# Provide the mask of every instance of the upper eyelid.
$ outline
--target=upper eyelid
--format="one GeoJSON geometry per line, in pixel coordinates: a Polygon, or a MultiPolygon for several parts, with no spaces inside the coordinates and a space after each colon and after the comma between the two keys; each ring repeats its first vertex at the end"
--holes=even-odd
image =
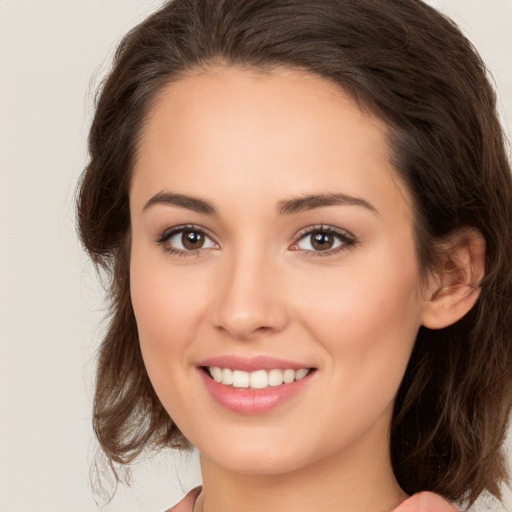
{"type": "MultiPolygon", "coordinates": [[[[305,227],[298,231],[294,236],[291,243],[292,246],[297,243],[305,237],[319,231],[325,231],[345,239],[348,239],[355,243],[356,239],[354,235],[345,229],[326,224],[318,224],[305,227]]],[[[215,236],[207,229],[202,226],[194,224],[182,224],[165,229],[161,235],[157,237],[157,243],[163,243],[177,233],[188,230],[200,232],[209,238],[220,247],[220,244],[215,236]]]]}
{"type": "Polygon", "coordinates": [[[323,224],[321,225],[317,225],[306,227],[299,231],[295,237],[296,240],[299,240],[308,235],[312,233],[320,231],[325,231],[337,235],[341,237],[348,238],[355,241],[355,236],[346,229],[340,228],[330,225],[323,224]]]}
{"type": "Polygon", "coordinates": [[[188,230],[192,231],[196,231],[201,233],[207,236],[212,239],[216,243],[218,243],[215,237],[211,234],[209,230],[201,226],[193,224],[183,224],[181,225],[175,226],[165,229],[157,238],[157,242],[162,242],[168,239],[177,233],[188,230]]]}

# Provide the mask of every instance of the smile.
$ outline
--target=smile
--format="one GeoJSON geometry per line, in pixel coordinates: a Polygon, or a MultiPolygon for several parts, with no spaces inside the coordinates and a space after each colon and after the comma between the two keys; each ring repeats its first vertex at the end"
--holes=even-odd
{"type": "Polygon", "coordinates": [[[212,366],[207,366],[206,370],[215,382],[236,388],[241,388],[259,390],[293,383],[302,379],[308,375],[310,369],[305,368],[297,369],[272,369],[268,370],[262,369],[250,372],[228,368],[223,368],[212,366]]]}
{"type": "Polygon", "coordinates": [[[223,355],[209,358],[199,362],[196,368],[208,394],[213,400],[224,409],[240,414],[251,415],[265,414],[278,407],[291,402],[306,389],[310,388],[317,379],[318,368],[310,367],[307,363],[264,356],[248,357],[233,355],[223,355]]]}

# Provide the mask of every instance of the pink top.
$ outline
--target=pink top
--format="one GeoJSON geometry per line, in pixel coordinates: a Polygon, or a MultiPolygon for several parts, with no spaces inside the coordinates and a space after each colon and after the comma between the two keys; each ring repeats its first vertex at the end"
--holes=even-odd
{"type": "MultiPolygon", "coordinates": [[[[437,494],[429,492],[422,492],[412,496],[404,502],[392,512],[458,512],[458,510],[449,502],[437,494]]],[[[191,490],[183,500],[175,506],[166,512],[192,512],[194,504],[201,491],[201,487],[197,487],[191,490]]]]}

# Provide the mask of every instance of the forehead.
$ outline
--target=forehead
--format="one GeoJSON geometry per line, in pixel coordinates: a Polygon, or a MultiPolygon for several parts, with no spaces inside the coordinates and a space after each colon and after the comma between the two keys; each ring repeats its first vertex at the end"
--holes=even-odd
{"type": "Polygon", "coordinates": [[[338,191],[359,196],[362,190],[367,194],[377,196],[388,192],[406,202],[407,196],[391,164],[387,139],[387,126],[379,119],[361,110],[339,86],[323,78],[302,71],[280,68],[265,72],[232,67],[218,67],[191,73],[165,87],[157,97],[147,118],[139,142],[132,189],[137,191],[137,196],[148,196],[168,187],[180,193],[193,193],[200,196],[217,191],[221,185],[228,186],[242,198],[247,196],[249,191],[271,198],[271,192],[287,196],[318,192],[338,191]]]}

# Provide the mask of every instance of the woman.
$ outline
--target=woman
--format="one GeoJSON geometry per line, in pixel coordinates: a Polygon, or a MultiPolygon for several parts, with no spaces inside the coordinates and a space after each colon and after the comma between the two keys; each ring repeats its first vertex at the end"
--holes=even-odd
{"type": "Polygon", "coordinates": [[[485,490],[499,497],[499,485],[506,477],[502,446],[511,405],[512,185],[493,93],[480,58],[454,24],[418,0],[271,0],[173,0],[129,33],[123,41],[101,93],[90,135],[90,161],[82,180],[78,205],[81,238],[92,259],[111,274],[112,320],[100,351],[94,417],[95,432],[111,464],[127,465],[146,448],[198,447],[204,484],[173,510],[203,512],[241,510],[452,511],[451,500],[470,505],[485,490]]]}

